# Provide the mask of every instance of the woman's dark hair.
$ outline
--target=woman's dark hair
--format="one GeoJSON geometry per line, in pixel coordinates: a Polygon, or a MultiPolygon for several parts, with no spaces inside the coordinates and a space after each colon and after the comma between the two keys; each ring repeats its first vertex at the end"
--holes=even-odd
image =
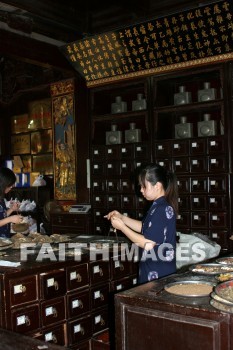
{"type": "Polygon", "coordinates": [[[4,197],[6,188],[14,185],[16,181],[16,177],[14,173],[11,169],[2,167],[0,169],[0,198],[2,198],[4,197]]]}
{"type": "Polygon", "coordinates": [[[141,186],[145,187],[145,181],[147,181],[154,185],[158,182],[162,184],[165,191],[165,197],[170,205],[172,206],[177,216],[178,214],[178,189],[176,175],[172,172],[168,171],[162,166],[158,164],[150,164],[142,168],[139,174],[139,182],[141,186]]]}

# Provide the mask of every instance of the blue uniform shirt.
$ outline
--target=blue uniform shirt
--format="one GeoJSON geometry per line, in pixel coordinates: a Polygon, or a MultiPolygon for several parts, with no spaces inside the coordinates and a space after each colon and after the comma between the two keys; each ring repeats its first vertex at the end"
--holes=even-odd
{"type": "Polygon", "coordinates": [[[139,283],[144,283],[176,272],[176,216],[173,208],[169,205],[164,196],[154,201],[142,223],[142,233],[144,237],[156,243],[155,247],[147,252],[144,248],[141,251],[141,256],[139,266],[139,283]]]}

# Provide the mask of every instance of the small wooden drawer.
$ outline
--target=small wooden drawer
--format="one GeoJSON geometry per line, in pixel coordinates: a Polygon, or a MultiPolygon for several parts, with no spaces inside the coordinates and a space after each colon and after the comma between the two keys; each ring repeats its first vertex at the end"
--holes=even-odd
{"type": "Polygon", "coordinates": [[[91,289],[91,305],[92,309],[98,308],[101,307],[108,305],[109,295],[109,283],[107,283],[107,284],[95,287],[91,289]]]}
{"type": "Polygon", "coordinates": [[[208,163],[206,158],[202,156],[198,156],[200,157],[190,157],[190,172],[193,173],[206,173],[208,170],[208,163]]]}
{"type": "Polygon", "coordinates": [[[73,345],[78,343],[86,339],[87,339],[91,338],[92,334],[92,319],[90,315],[88,315],[88,316],[70,321],[68,323],[68,339],[69,344],[67,345],[73,345]]]}
{"type": "Polygon", "coordinates": [[[224,137],[209,137],[211,138],[207,138],[208,149],[208,153],[210,154],[214,154],[225,153],[226,151],[226,142],[224,137]]]}
{"type": "Polygon", "coordinates": [[[227,211],[228,206],[229,207],[228,203],[228,199],[227,199],[226,195],[214,195],[212,196],[208,196],[209,210],[214,211],[214,210],[219,211],[227,211]]]}
{"type": "Polygon", "coordinates": [[[199,155],[197,154],[205,155],[207,153],[207,149],[206,138],[199,138],[201,139],[190,140],[190,145],[189,147],[190,151],[190,155],[199,155]]]}
{"type": "Polygon", "coordinates": [[[78,265],[76,266],[68,267],[66,271],[67,277],[67,289],[68,291],[83,287],[89,285],[89,275],[88,264],[86,263],[84,264],[78,265]]]}
{"type": "Polygon", "coordinates": [[[210,212],[209,215],[209,224],[210,228],[215,228],[213,229],[222,228],[226,228],[227,226],[227,220],[228,216],[226,212],[210,212]]]}
{"type": "Polygon", "coordinates": [[[25,306],[27,307],[13,309],[11,312],[11,316],[12,330],[18,333],[26,333],[31,332],[39,328],[40,326],[40,321],[39,306],[37,305],[33,305],[31,306],[25,306]]]}
{"type": "Polygon", "coordinates": [[[47,273],[42,273],[40,276],[40,282],[41,298],[43,299],[47,299],[56,298],[56,297],[65,295],[66,291],[66,278],[65,269],[60,269],[62,270],[58,270],[47,273]]]}
{"type": "Polygon", "coordinates": [[[114,192],[118,192],[119,190],[119,183],[118,179],[108,179],[106,182],[106,189],[108,193],[114,192]]]}
{"type": "Polygon", "coordinates": [[[67,328],[66,323],[61,323],[63,324],[56,325],[43,330],[42,333],[41,339],[46,342],[47,342],[63,346],[67,345],[67,340],[66,342],[67,336],[67,328]]]}
{"type": "Polygon", "coordinates": [[[120,159],[120,146],[118,145],[109,145],[106,147],[105,156],[106,154],[106,159],[109,160],[113,160],[120,159]]]}
{"type": "Polygon", "coordinates": [[[215,193],[219,193],[223,194],[223,191],[225,194],[228,186],[228,181],[226,176],[224,175],[220,176],[209,176],[208,183],[208,189],[209,193],[213,194],[215,193]]]}
{"type": "Polygon", "coordinates": [[[133,144],[130,144],[126,145],[120,146],[120,150],[119,152],[121,159],[130,159],[134,158],[134,149],[133,144]]]}
{"type": "Polygon", "coordinates": [[[203,211],[198,212],[198,211],[191,213],[191,226],[194,228],[203,227],[207,227],[208,229],[208,213],[203,211]]]}
{"type": "Polygon", "coordinates": [[[104,330],[104,329],[108,328],[109,324],[108,323],[108,308],[103,308],[105,309],[101,309],[93,313],[92,314],[92,330],[93,334],[95,334],[99,332],[104,330]]]}
{"type": "Polygon", "coordinates": [[[110,338],[109,333],[107,330],[100,334],[99,334],[92,338],[91,345],[92,345],[91,349],[94,350],[110,350],[110,338]]]}
{"type": "MultiPolygon", "coordinates": [[[[207,210],[208,206],[208,200],[207,196],[198,195],[192,196],[194,195],[190,196],[191,208],[191,210],[207,210]]],[[[188,204],[184,209],[189,207],[188,204]]]]}
{"type": "Polygon", "coordinates": [[[177,157],[178,156],[187,156],[188,153],[189,155],[189,142],[188,144],[187,140],[174,140],[171,146],[173,156],[177,157]]]}
{"type": "Polygon", "coordinates": [[[189,158],[185,157],[181,157],[177,158],[173,158],[172,163],[173,161],[173,168],[175,173],[188,173],[189,171],[189,158]]]}
{"type": "Polygon", "coordinates": [[[93,349],[91,347],[91,339],[87,340],[86,340],[82,342],[80,342],[77,344],[69,347],[70,349],[75,350],[89,350],[93,349]]]}
{"type": "Polygon", "coordinates": [[[142,144],[138,143],[140,144],[134,144],[134,156],[136,160],[143,159],[145,162],[146,157],[148,157],[149,152],[149,148],[148,144],[142,144]]]}
{"type": "Polygon", "coordinates": [[[229,163],[227,160],[225,155],[213,155],[208,158],[208,167],[209,173],[224,172],[228,172],[229,164],[229,163]]]}
{"type": "MultiPolygon", "coordinates": [[[[131,262],[126,259],[127,260],[121,260],[111,258],[110,264],[111,266],[111,280],[115,280],[122,277],[125,277],[130,274],[131,269],[130,264],[131,266],[131,262]]],[[[119,258],[120,259],[120,255],[119,258]]]]}
{"type": "Polygon", "coordinates": [[[68,319],[80,317],[82,314],[87,313],[90,311],[90,293],[89,289],[86,289],[81,291],[73,293],[67,295],[67,313],[68,319]]]}
{"type": "Polygon", "coordinates": [[[60,297],[60,298],[42,302],[41,305],[41,314],[42,326],[45,327],[61,321],[65,320],[66,316],[65,301],[64,297],[60,297]]]}
{"type": "Polygon", "coordinates": [[[101,261],[98,261],[90,262],[90,281],[91,285],[97,284],[102,282],[107,281],[110,279],[110,275],[109,262],[100,260],[101,261]]]}
{"type": "Polygon", "coordinates": [[[10,306],[14,306],[27,303],[30,302],[37,301],[38,299],[38,290],[37,283],[38,279],[37,275],[31,275],[31,276],[14,279],[9,280],[10,302],[10,306]]]}
{"type": "Polygon", "coordinates": [[[105,158],[105,147],[103,146],[94,146],[92,150],[92,157],[93,161],[100,160],[104,160],[105,158]]]}
{"type": "Polygon", "coordinates": [[[161,157],[166,157],[171,156],[171,142],[169,141],[162,141],[160,142],[155,142],[155,156],[156,158],[161,157]]]}
{"type": "Polygon", "coordinates": [[[138,282],[137,275],[134,275],[130,276],[117,280],[111,282],[111,291],[113,292],[117,292],[125,290],[133,287],[137,285],[138,282]]]}

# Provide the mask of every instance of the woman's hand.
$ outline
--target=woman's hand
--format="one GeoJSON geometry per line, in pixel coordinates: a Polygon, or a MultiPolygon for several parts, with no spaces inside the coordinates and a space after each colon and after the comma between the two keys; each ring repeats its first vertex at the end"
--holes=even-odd
{"type": "Polygon", "coordinates": [[[116,218],[118,218],[122,220],[123,216],[122,214],[115,210],[108,213],[108,214],[103,217],[106,218],[109,220],[111,220],[113,216],[116,218]]]}
{"type": "Polygon", "coordinates": [[[19,215],[12,215],[11,217],[10,215],[11,222],[15,224],[17,224],[22,223],[23,219],[23,216],[19,215]]]}
{"type": "Polygon", "coordinates": [[[112,215],[111,218],[111,223],[113,227],[114,228],[122,231],[122,230],[125,226],[125,225],[122,219],[115,215],[112,215]]]}

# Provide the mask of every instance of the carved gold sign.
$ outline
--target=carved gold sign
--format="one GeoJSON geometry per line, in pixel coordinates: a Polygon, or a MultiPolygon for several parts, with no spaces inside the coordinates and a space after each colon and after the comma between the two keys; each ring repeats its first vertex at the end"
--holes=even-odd
{"type": "Polygon", "coordinates": [[[165,70],[179,68],[183,65],[188,65],[199,64],[233,57],[232,51],[233,29],[233,1],[219,1],[214,3],[164,17],[155,19],[118,30],[89,37],[66,45],[60,48],[73,67],[85,78],[88,86],[135,76],[151,74],[165,70]]]}

